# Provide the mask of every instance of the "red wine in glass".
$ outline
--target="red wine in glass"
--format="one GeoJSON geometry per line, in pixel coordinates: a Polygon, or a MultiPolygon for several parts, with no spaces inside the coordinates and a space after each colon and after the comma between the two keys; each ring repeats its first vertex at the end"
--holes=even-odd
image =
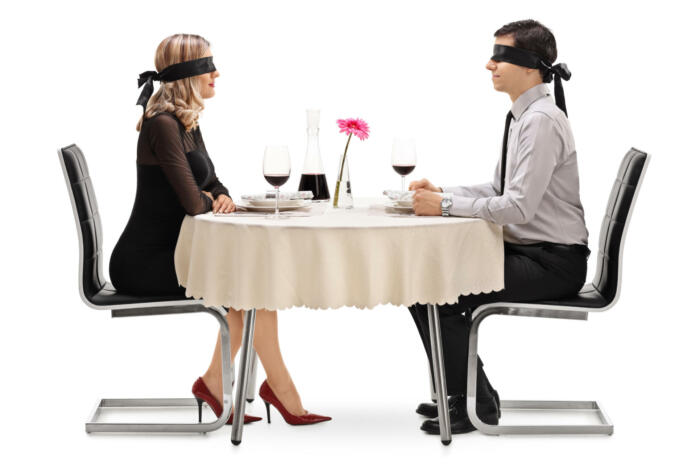
{"type": "Polygon", "coordinates": [[[289,175],[264,175],[266,181],[274,187],[278,187],[284,185],[287,181],[289,179],[289,175]]]}
{"type": "Polygon", "coordinates": [[[393,169],[400,175],[405,176],[409,174],[415,169],[415,165],[392,165],[393,169]]]}
{"type": "Polygon", "coordinates": [[[402,192],[405,192],[405,177],[415,169],[416,161],[416,153],[415,142],[413,139],[395,138],[392,147],[392,168],[401,176],[402,184],[402,192]]]}
{"type": "Polygon", "coordinates": [[[276,219],[280,217],[279,212],[279,187],[288,181],[290,174],[290,158],[287,146],[267,146],[264,153],[263,166],[263,174],[267,182],[275,187],[276,195],[276,199],[275,212],[272,218],[276,219]]]}

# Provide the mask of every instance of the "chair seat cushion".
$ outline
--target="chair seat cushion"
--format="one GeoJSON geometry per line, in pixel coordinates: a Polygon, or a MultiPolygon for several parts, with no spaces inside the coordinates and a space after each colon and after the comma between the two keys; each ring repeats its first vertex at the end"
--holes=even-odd
{"type": "Polygon", "coordinates": [[[138,296],[119,293],[108,281],[105,286],[95,294],[89,297],[90,302],[97,306],[113,307],[114,306],[136,304],[142,304],[172,301],[170,302],[195,301],[191,298],[188,298],[182,295],[165,295],[143,296],[138,296]]]}
{"type": "Polygon", "coordinates": [[[535,301],[533,304],[575,307],[600,308],[606,307],[609,303],[592,284],[586,284],[577,295],[557,300],[551,300],[535,301]]]}

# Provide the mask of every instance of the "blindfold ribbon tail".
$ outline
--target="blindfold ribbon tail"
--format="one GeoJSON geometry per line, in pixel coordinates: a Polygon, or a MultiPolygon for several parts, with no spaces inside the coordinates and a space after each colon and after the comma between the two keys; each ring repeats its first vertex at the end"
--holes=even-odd
{"type": "Polygon", "coordinates": [[[142,74],[141,77],[138,81],[138,86],[140,87],[144,85],[144,87],[135,105],[141,105],[143,108],[143,112],[145,112],[147,104],[154,91],[153,79],[151,75],[142,83],[142,74]]]}

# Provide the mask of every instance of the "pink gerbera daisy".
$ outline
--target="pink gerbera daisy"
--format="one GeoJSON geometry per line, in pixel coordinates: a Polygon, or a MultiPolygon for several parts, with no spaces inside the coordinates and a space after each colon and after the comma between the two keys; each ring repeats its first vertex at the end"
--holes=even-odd
{"type": "Polygon", "coordinates": [[[347,135],[356,135],[361,141],[366,139],[369,135],[369,127],[367,123],[363,120],[359,118],[350,118],[346,119],[338,119],[337,123],[341,133],[345,133],[347,135]]]}

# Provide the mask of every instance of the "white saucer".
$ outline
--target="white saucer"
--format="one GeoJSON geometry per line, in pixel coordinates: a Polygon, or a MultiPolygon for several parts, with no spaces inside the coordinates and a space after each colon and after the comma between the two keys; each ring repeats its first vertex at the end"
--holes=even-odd
{"type": "Polygon", "coordinates": [[[400,202],[395,202],[395,203],[387,205],[388,208],[391,208],[397,211],[402,212],[414,212],[413,208],[412,203],[410,203],[406,205],[402,205],[398,204],[400,202]]]}
{"type": "MultiPolygon", "coordinates": [[[[249,199],[244,201],[250,205],[256,207],[270,207],[275,208],[276,200],[274,199],[249,199]]],[[[306,200],[298,199],[290,200],[286,200],[280,199],[278,202],[279,207],[300,207],[305,206],[306,200]]]]}
{"type": "MultiPolygon", "coordinates": [[[[268,212],[272,213],[275,212],[275,200],[273,200],[272,205],[255,205],[248,202],[244,202],[238,205],[242,208],[247,211],[256,212],[268,212]]],[[[283,201],[279,201],[279,211],[291,211],[311,206],[311,200],[300,200],[300,203],[291,204],[287,204],[283,205],[283,201]]],[[[296,200],[289,200],[284,203],[291,203],[296,202],[296,200]]]]}

